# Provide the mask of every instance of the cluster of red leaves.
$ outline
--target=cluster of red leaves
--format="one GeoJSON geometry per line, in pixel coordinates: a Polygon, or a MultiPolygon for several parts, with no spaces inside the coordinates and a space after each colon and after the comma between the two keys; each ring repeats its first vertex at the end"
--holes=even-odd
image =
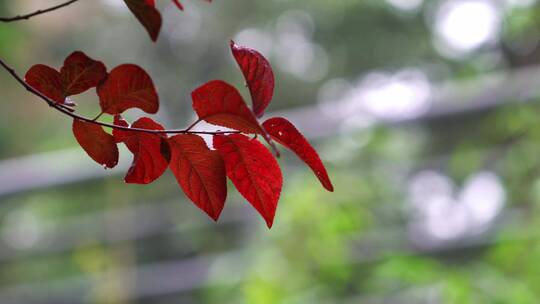
{"type": "MultiPolygon", "coordinates": [[[[124,0],[124,1],[130,10],[139,21],[145,28],[153,41],[157,41],[162,24],[162,18],[160,12],[157,10],[155,0],[124,0]]],[[[183,10],[183,6],[179,0],[171,0],[178,8],[178,9],[183,10]]],[[[206,0],[205,1],[210,2],[213,0],[206,0]]]]}
{"type": "Polygon", "coordinates": [[[60,71],[44,65],[35,65],[26,73],[25,82],[60,105],[75,105],[67,102],[67,98],[95,87],[102,113],[114,115],[113,134],[106,133],[101,122],[74,118],[73,132],[77,141],[92,159],[107,168],[116,167],[119,158],[118,143],[124,143],[133,155],[133,162],[125,178],[125,183],[148,184],[159,178],[169,167],[188,198],[215,220],[219,218],[227,197],[226,176],[230,179],[239,191],[265,219],[268,227],[272,226],[283,183],[281,170],[274,156],[269,149],[255,138],[251,138],[243,134],[262,135],[269,144],[274,140],[293,151],[311,168],[327,191],[334,191],[326,170],[317,153],[290,121],[280,117],[271,118],[260,124],[257,118],[262,116],[272,98],[274,89],[274,76],[269,62],[257,51],[237,45],[231,42],[232,53],[245,77],[254,104],[250,109],[236,88],[226,82],[218,80],[208,82],[192,92],[193,108],[200,120],[237,131],[226,134],[216,132],[213,136],[213,149],[209,148],[203,138],[194,131],[176,132],[183,133],[170,137],[162,125],[147,117],[143,117],[130,124],[120,116],[126,109],[137,108],[151,114],[156,113],[159,107],[159,98],[150,76],[139,66],[128,64],[121,65],[108,72],[103,64],[90,58],[81,52],[76,52],[67,57],[60,71]]]}

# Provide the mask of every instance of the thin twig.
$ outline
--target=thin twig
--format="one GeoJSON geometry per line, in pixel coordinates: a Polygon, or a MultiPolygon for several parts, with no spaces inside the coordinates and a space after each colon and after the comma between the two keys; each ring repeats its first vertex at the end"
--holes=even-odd
{"type": "Polygon", "coordinates": [[[102,110],[93,120],[93,121],[97,121],[104,113],[102,110]]]}
{"type": "Polygon", "coordinates": [[[201,119],[200,118],[198,119],[184,130],[189,131],[199,123],[201,122],[201,119]]]}
{"type": "Polygon", "coordinates": [[[57,103],[29,85],[18,75],[14,69],[7,65],[4,61],[0,59],[0,65],[22,86],[31,93],[45,101],[49,106],[62,113],[73,118],[89,123],[113,129],[146,133],[155,134],[205,134],[209,135],[224,134],[236,134],[242,132],[236,131],[190,131],[189,129],[171,130],[153,130],[137,128],[134,128],[101,122],[90,118],[85,117],[73,112],[73,109],[69,108],[57,103]]]}
{"type": "Polygon", "coordinates": [[[261,126],[262,134],[261,134],[267,142],[277,158],[279,158],[281,154],[280,153],[280,152],[272,138],[269,134],[265,129],[265,128],[261,126]]]}
{"type": "Polygon", "coordinates": [[[23,20],[27,20],[35,16],[50,12],[67,6],[79,1],[80,0],[71,0],[61,4],[45,9],[39,10],[28,14],[15,16],[13,17],[0,17],[0,22],[11,22],[23,20]]]}

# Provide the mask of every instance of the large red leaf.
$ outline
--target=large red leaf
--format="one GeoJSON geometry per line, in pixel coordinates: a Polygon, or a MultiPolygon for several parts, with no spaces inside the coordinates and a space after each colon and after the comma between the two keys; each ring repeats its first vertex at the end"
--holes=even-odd
{"type": "Polygon", "coordinates": [[[100,101],[100,105],[103,112],[114,115],[119,114],[130,108],[138,108],[148,113],[153,114],[157,112],[159,108],[159,99],[151,77],[139,66],[132,64],[125,64],[117,67],[112,70],[105,82],[98,86],[97,91],[100,101]]]}
{"type": "MultiPolygon", "coordinates": [[[[164,135],[154,134],[136,131],[129,131],[115,130],[115,138],[124,142],[128,148],[134,155],[134,160],[125,178],[125,183],[145,184],[149,184],[161,176],[168,167],[169,157],[168,145],[164,135]]],[[[134,128],[152,130],[165,130],[161,125],[149,118],[143,117],[136,121],[131,127],[134,128]]]]}
{"type": "Polygon", "coordinates": [[[72,129],[76,139],[81,146],[93,160],[107,168],[112,168],[116,166],[118,162],[119,154],[118,148],[113,136],[105,132],[101,126],[76,119],[74,119],[72,129]]]}
{"type": "Polygon", "coordinates": [[[153,41],[157,40],[161,28],[162,22],[161,14],[159,12],[155,7],[155,0],[124,0],[126,4],[130,10],[145,28],[153,41]]]}
{"type": "Polygon", "coordinates": [[[255,50],[237,45],[231,40],[231,49],[234,56],[243,73],[244,76],[251,94],[253,105],[253,111],[257,117],[261,117],[264,113],[264,111],[271,101],[273,96],[275,83],[274,75],[270,64],[264,56],[255,50]]]}
{"type": "Polygon", "coordinates": [[[65,96],[69,96],[79,94],[89,89],[97,86],[107,75],[106,67],[103,63],[92,59],[82,52],[76,51],[66,58],[64,64],[60,72],[62,80],[64,93],[65,96]]]}
{"type": "Polygon", "coordinates": [[[65,97],[63,92],[63,88],[62,79],[60,73],[54,69],[45,65],[39,64],[31,67],[27,72],[25,76],[25,81],[32,87],[47,97],[56,102],[61,104],[65,102],[65,97]]]}
{"type": "Polygon", "coordinates": [[[220,80],[214,80],[203,85],[192,92],[193,107],[200,119],[212,124],[226,127],[246,133],[261,134],[275,151],[276,155],[280,155],[275,147],[270,136],[259,123],[252,111],[248,108],[244,100],[238,91],[232,85],[220,80]]]}
{"type": "Polygon", "coordinates": [[[200,119],[212,124],[221,126],[241,131],[246,133],[263,134],[264,132],[262,128],[259,124],[256,118],[246,104],[239,92],[232,85],[220,80],[217,80],[206,83],[192,92],[193,107],[200,119]]]}
{"type": "Polygon", "coordinates": [[[292,123],[284,118],[276,117],[267,120],[263,124],[263,126],[266,130],[276,141],[290,149],[298,155],[313,171],[322,184],[328,191],[333,192],[334,190],[326,169],[315,149],[311,145],[292,123]]]}
{"type": "Polygon", "coordinates": [[[185,134],[180,134],[169,139],[169,143],[171,150],[171,160],[169,166],[186,195],[201,209],[207,213],[214,221],[218,219],[224,206],[227,194],[225,166],[223,160],[218,152],[210,150],[203,139],[197,135],[185,134]]]}
{"type": "Polygon", "coordinates": [[[272,226],[276,210],[282,187],[283,178],[278,163],[268,149],[258,141],[241,134],[234,134],[230,135],[215,135],[213,138],[213,144],[224,160],[227,174],[238,190],[255,208],[264,218],[269,228],[273,227],[272,226]]]}

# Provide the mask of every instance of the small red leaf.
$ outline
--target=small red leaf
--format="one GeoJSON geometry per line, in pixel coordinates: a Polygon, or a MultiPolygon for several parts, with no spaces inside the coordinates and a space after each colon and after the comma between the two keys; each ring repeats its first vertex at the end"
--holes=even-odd
{"type": "Polygon", "coordinates": [[[60,72],[46,65],[35,65],[28,70],[25,77],[25,81],[32,87],[49,98],[58,103],[66,104],[66,97],[81,93],[91,88],[96,86],[105,78],[107,74],[105,66],[101,62],[93,60],[78,50],[67,57],[60,72]]]}
{"type": "MultiPolygon", "coordinates": [[[[122,140],[134,155],[134,160],[125,178],[125,183],[145,184],[149,184],[161,176],[168,166],[168,159],[162,152],[166,144],[165,135],[161,135],[135,131],[128,131],[116,130],[115,134],[116,140],[122,140]]],[[[143,117],[133,123],[132,128],[152,130],[165,130],[162,126],[149,118],[143,117]]]]}
{"type": "Polygon", "coordinates": [[[169,144],[172,152],[170,164],[170,168],[174,174],[179,184],[188,197],[201,209],[207,213],[214,221],[218,219],[224,206],[227,194],[225,166],[223,160],[218,152],[210,150],[203,139],[196,135],[187,134],[183,135],[177,135],[169,139],[169,144]]]}
{"type": "Polygon", "coordinates": [[[148,113],[153,114],[157,112],[159,108],[159,99],[151,77],[139,66],[131,64],[125,64],[117,67],[112,70],[105,82],[104,82],[96,89],[100,99],[100,105],[103,112],[113,115],[120,114],[126,110],[132,108],[138,108],[148,113]]]}
{"type": "Polygon", "coordinates": [[[93,60],[82,52],[78,51],[67,57],[60,72],[63,84],[64,96],[69,96],[79,94],[89,89],[97,86],[107,75],[106,67],[102,62],[93,60]]]}
{"type": "Polygon", "coordinates": [[[297,129],[293,124],[284,118],[276,117],[267,120],[263,124],[263,126],[270,135],[278,142],[294,152],[311,168],[325,189],[331,192],[335,191],[334,189],[325,167],[316,151],[300,132],[297,129]]]}
{"type": "Polygon", "coordinates": [[[256,118],[248,107],[240,94],[234,87],[227,83],[220,80],[216,80],[207,83],[192,92],[193,107],[200,119],[212,124],[225,127],[247,133],[261,134],[265,133],[256,118]]]}
{"type": "Polygon", "coordinates": [[[76,119],[74,119],[72,129],[76,139],[81,146],[93,160],[107,168],[112,168],[116,166],[118,162],[119,154],[118,148],[113,136],[105,132],[101,126],[76,119]]]}
{"type": "Polygon", "coordinates": [[[283,178],[278,164],[273,156],[267,148],[258,141],[241,134],[227,135],[229,136],[219,135],[213,136],[213,144],[224,160],[227,174],[238,190],[253,206],[264,218],[269,228],[273,227],[272,226],[276,210],[282,187],[283,178]]]}
{"type": "Polygon", "coordinates": [[[155,7],[155,0],[124,0],[129,9],[146,29],[150,36],[152,41],[156,41],[159,35],[162,23],[161,15],[155,7]]]}
{"type": "Polygon", "coordinates": [[[64,104],[65,98],[63,91],[62,79],[60,73],[54,69],[45,65],[39,64],[31,67],[27,72],[25,76],[25,81],[32,87],[47,97],[58,103],[64,104]]]}
{"type": "Polygon", "coordinates": [[[174,4],[178,7],[178,9],[182,10],[184,9],[182,5],[179,0],[172,0],[174,4]]]}
{"type": "MultiPolygon", "coordinates": [[[[179,9],[183,11],[184,9],[183,5],[181,4],[179,0],[172,0],[172,1],[177,7],[179,9]]],[[[211,0],[206,0],[207,2],[211,2],[211,0]]]]}
{"type": "Polygon", "coordinates": [[[264,111],[271,101],[273,96],[275,81],[273,72],[270,64],[264,56],[255,50],[237,45],[231,40],[231,49],[234,56],[243,73],[244,76],[251,94],[253,105],[253,111],[257,117],[261,117],[264,113],[264,111]]]}

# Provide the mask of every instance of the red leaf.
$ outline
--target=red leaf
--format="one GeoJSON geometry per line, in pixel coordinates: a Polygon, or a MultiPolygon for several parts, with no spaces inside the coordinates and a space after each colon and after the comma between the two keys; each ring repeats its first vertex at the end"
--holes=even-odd
{"type": "Polygon", "coordinates": [[[283,183],[281,171],[278,164],[273,156],[267,148],[255,139],[251,139],[245,135],[235,134],[227,136],[219,135],[213,136],[213,144],[224,160],[227,174],[238,190],[255,208],[264,218],[269,228],[273,227],[272,226],[283,183]]]}
{"type": "Polygon", "coordinates": [[[263,123],[263,126],[266,130],[276,141],[285,146],[297,154],[313,171],[320,181],[324,188],[331,192],[335,191],[328,175],[325,167],[316,151],[305,138],[297,129],[293,124],[284,118],[278,117],[269,119],[263,123]]]}
{"type": "Polygon", "coordinates": [[[93,160],[107,168],[112,168],[116,166],[118,162],[119,154],[118,148],[114,140],[113,136],[105,132],[101,126],[76,119],[74,119],[72,129],[76,139],[81,146],[93,160]]]}
{"type": "MultiPolygon", "coordinates": [[[[161,176],[168,166],[168,160],[167,153],[168,146],[164,135],[154,134],[136,131],[128,131],[116,130],[115,134],[116,140],[122,140],[134,155],[134,160],[125,178],[125,183],[145,184],[149,184],[161,176]]],[[[162,126],[149,118],[143,117],[133,123],[132,128],[152,130],[165,130],[162,126]]]]}
{"type": "Polygon", "coordinates": [[[264,113],[264,111],[271,101],[273,96],[275,83],[274,76],[271,66],[267,59],[257,51],[249,48],[236,45],[233,40],[231,43],[231,49],[234,56],[243,73],[252,97],[253,109],[254,112],[257,117],[261,117],[264,113]]]}
{"type": "Polygon", "coordinates": [[[276,155],[280,156],[270,136],[259,123],[253,113],[247,106],[239,92],[232,85],[220,80],[214,80],[203,85],[192,92],[193,107],[200,119],[212,124],[226,127],[246,133],[261,134],[269,144],[275,151],[276,155]]]}
{"type": "Polygon", "coordinates": [[[35,65],[29,69],[25,76],[25,80],[29,85],[54,101],[58,103],[66,104],[66,97],[78,94],[98,85],[107,75],[106,69],[102,62],[93,60],[78,50],[67,57],[60,72],[46,65],[35,65]]]}
{"type": "Polygon", "coordinates": [[[93,60],[82,52],[78,51],[67,57],[60,72],[63,85],[64,96],[69,96],[79,94],[89,89],[97,86],[107,75],[106,67],[102,62],[93,60]]]}
{"type": "Polygon", "coordinates": [[[220,80],[216,80],[207,83],[192,92],[193,107],[200,119],[212,124],[221,126],[247,133],[261,134],[265,133],[256,118],[246,104],[239,92],[232,86],[220,80]]]}
{"type": "MultiPolygon", "coordinates": [[[[184,9],[183,5],[181,4],[179,0],[172,0],[173,2],[178,8],[179,9],[183,11],[184,9]]],[[[207,2],[211,2],[211,0],[206,0],[207,2]]]]}
{"type": "Polygon", "coordinates": [[[159,99],[151,77],[139,66],[131,64],[125,64],[117,67],[112,70],[105,82],[104,82],[96,89],[100,99],[100,105],[103,112],[114,115],[119,114],[130,108],[138,108],[148,113],[153,114],[157,112],[159,108],[159,99]]]}
{"type": "Polygon", "coordinates": [[[25,81],[32,87],[47,97],[58,103],[64,103],[65,97],[63,91],[62,79],[60,73],[54,69],[45,65],[39,64],[31,67],[27,72],[25,76],[25,81]]]}
{"type": "MultiPolygon", "coordinates": [[[[117,129],[113,129],[112,133],[116,143],[125,142],[126,138],[130,136],[130,132],[125,130],[117,129]]],[[[125,120],[119,115],[115,115],[114,118],[114,125],[125,127],[129,127],[129,123],[125,120]]]]}
{"type": "Polygon", "coordinates": [[[186,195],[201,209],[207,213],[214,221],[218,219],[224,206],[227,194],[225,166],[223,160],[218,152],[210,150],[203,139],[196,135],[187,134],[183,135],[177,135],[169,139],[169,144],[171,148],[171,160],[169,166],[186,195]]]}
{"type": "Polygon", "coordinates": [[[177,9],[183,10],[183,6],[182,5],[179,1],[180,0],[172,0],[174,4],[179,8],[177,9]]]}
{"type": "Polygon", "coordinates": [[[161,15],[155,7],[155,0],[124,0],[129,9],[146,29],[150,36],[152,41],[156,41],[159,35],[162,23],[161,15]]]}

